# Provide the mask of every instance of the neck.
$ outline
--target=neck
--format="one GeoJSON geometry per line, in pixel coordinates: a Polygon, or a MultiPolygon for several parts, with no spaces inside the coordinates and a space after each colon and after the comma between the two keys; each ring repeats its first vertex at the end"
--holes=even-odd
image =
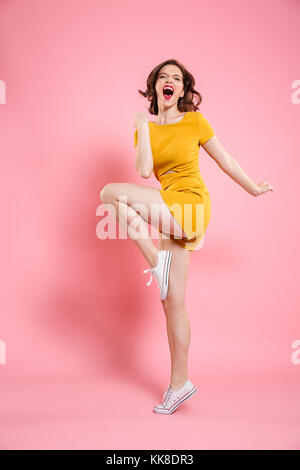
{"type": "Polygon", "coordinates": [[[170,121],[175,120],[182,116],[184,113],[180,112],[177,107],[175,109],[174,107],[170,108],[160,108],[159,106],[159,110],[158,113],[156,117],[156,121],[164,125],[165,121],[170,121]]]}

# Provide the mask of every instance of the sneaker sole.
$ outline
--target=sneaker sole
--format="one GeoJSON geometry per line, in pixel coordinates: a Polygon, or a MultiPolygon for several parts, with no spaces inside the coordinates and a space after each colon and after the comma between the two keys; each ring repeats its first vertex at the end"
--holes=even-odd
{"type": "Polygon", "coordinates": [[[184,402],[197,392],[197,390],[194,386],[194,388],[180,399],[169,409],[158,408],[154,407],[153,410],[155,412],[161,414],[171,414],[184,402]]]}
{"type": "Polygon", "coordinates": [[[167,295],[169,282],[169,274],[171,261],[172,255],[172,251],[168,251],[167,255],[166,256],[164,270],[163,281],[163,285],[161,299],[164,300],[165,300],[167,295]]]}

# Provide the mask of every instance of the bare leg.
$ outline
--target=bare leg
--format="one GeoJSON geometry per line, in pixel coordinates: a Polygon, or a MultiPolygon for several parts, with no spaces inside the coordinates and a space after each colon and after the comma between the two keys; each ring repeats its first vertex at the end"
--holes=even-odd
{"type": "MultiPolygon", "coordinates": [[[[132,208],[123,202],[115,200],[113,200],[109,203],[114,206],[116,213],[115,213],[117,220],[119,220],[122,228],[134,242],[140,250],[152,268],[158,264],[158,250],[156,246],[152,240],[151,240],[148,228],[148,225],[138,213],[132,208]],[[139,229],[139,233],[133,228],[138,225],[139,229]],[[135,223],[131,224],[134,219],[135,223]]],[[[106,207],[110,210],[109,206],[106,207]]]]}
{"type": "Polygon", "coordinates": [[[186,250],[177,244],[173,240],[160,238],[158,244],[159,249],[172,249],[173,255],[172,260],[172,264],[170,272],[170,284],[167,298],[163,302],[163,306],[166,318],[166,324],[169,344],[171,359],[171,373],[170,384],[173,389],[178,389],[185,383],[188,378],[188,353],[191,337],[191,331],[189,319],[184,300],[185,296],[185,291],[190,263],[191,252],[186,250]]]}
{"type": "Polygon", "coordinates": [[[171,376],[170,383],[172,388],[175,389],[180,388],[185,383],[188,378],[188,352],[190,344],[191,334],[190,325],[187,311],[184,306],[174,306],[174,308],[170,307],[165,308],[167,329],[169,341],[171,357],[171,376]]]}
{"type": "MultiPolygon", "coordinates": [[[[188,351],[190,343],[190,325],[185,304],[185,289],[189,269],[191,252],[186,250],[173,240],[169,238],[163,238],[161,233],[157,248],[150,238],[147,224],[149,223],[157,228],[161,229],[161,219],[150,220],[151,203],[160,203],[162,210],[161,215],[170,217],[170,212],[157,189],[129,183],[112,183],[105,186],[101,192],[101,198],[103,203],[113,204],[115,215],[120,218],[122,229],[132,238],[151,266],[155,266],[157,262],[157,256],[158,250],[172,250],[172,262],[170,270],[170,280],[167,298],[162,302],[166,317],[166,323],[171,356],[171,387],[175,389],[180,388],[186,381],[188,377],[188,351]],[[134,219],[138,219],[140,237],[136,238],[136,230],[131,231],[131,223],[134,219]],[[137,211],[131,206],[136,203],[142,203],[145,209],[137,211]],[[126,195],[128,199],[126,204],[118,199],[120,195],[126,195]],[[125,215],[124,208],[128,214],[125,215]]],[[[186,234],[171,215],[172,226],[166,235],[175,234],[182,238],[186,238],[186,234]]]]}
{"type": "Polygon", "coordinates": [[[169,209],[164,202],[158,189],[130,183],[110,183],[103,188],[101,192],[101,199],[111,213],[116,217],[125,233],[134,241],[152,268],[156,266],[158,261],[158,249],[150,237],[148,228],[148,224],[153,225],[158,230],[162,228],[162,219],[172,222],[169,224],[163,224],[166,231],[166,235],[175,234],[179,237],[186,237],[186,235],[180,226],[171,214],[169,209]],[[151,217],[151,209],[152,203],[161,208],[158,217],[151,217]],[[131,205],[139,203],[142,207],[137,210],[131,205]],[[126,196],[126,203],[120,200],[121,196],[126,196]],[[112,211],[110,205],[114,206],[114,211],[112,211]]]}

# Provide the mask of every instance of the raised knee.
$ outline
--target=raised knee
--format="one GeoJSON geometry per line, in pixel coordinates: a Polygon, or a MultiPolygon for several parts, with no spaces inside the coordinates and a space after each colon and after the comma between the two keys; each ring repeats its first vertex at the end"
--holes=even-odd
{"type": "Polygon", "coordinates": [[[107,183],[102,189],[100,193],[100,196],[101,200],[103,203],[111,201],[113,197],[114,191],[114,183],[107,183]]]}

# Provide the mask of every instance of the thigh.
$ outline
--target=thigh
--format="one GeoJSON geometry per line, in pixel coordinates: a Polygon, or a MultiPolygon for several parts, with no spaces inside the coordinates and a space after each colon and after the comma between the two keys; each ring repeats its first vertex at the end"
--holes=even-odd
{"type": "Polygon", "coordinates": [[[168,207],[165,203],[158,189],[151,187],[130,183],[110,183],[104,187],[101,193],[101,198],[103,202],[108,202],[112,200],[123,202],[132,207],[145,221],[153,226],[158,230],[163,232],[167,235],[175,235],[181,238],[187,238],[187,236],[180,225],[175,219],[171,213],[168,207]]]}
{"type": "Polygon", "coordinates": [[[166,303],[170,302],[175,303],[178,305],[179,303],[184,304],[185,300],[185,293],[190,265],[190,263],[192,252],[187,250],[171,239],[165,238],[160,234],[158,242],[158,250],[172,250],[172,258],[170,272],[169,287],[167,297],[165,301],[166,303]]]}

